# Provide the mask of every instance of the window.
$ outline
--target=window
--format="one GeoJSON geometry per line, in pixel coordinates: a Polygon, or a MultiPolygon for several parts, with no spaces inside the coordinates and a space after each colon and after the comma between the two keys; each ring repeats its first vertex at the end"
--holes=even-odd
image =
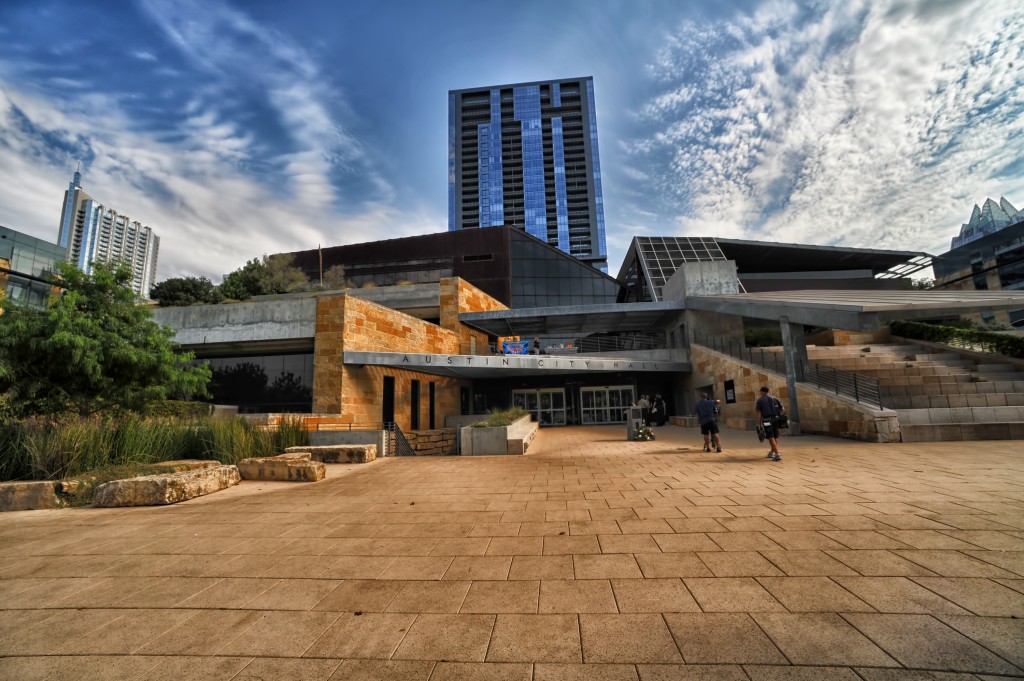
{"type": "Polygon", "coordinates": [[[420,429],[420,380],[412,380],[410,391],[410,429],[414,431],[420,429]]]}

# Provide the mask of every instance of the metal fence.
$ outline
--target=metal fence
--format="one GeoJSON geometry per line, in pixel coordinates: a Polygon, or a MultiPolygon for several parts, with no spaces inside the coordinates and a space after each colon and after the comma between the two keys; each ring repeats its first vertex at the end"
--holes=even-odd
{"type": "MultiPolygon", "coordinates": [[[[884,406],[878,378],[864,376],[818,363],[802,362],[797,373],[799,382],[807,383],[864,404],[874,406],[880,409],[884,406]]],[[[747,347],[743,341],[733,338],[726,338],[696,334],[693,342],[781,375],[786,374],[786,364],[784,354],[778,350],[747,347]]]]}
{"type": "Polygon", "coordinates": [[[384,422],[384,429],[387,433],[387,446],[389,450],[388,454],[392,456],[415,456],[415,450],[414,450],[401,429],[395,422],[384,422]]]}

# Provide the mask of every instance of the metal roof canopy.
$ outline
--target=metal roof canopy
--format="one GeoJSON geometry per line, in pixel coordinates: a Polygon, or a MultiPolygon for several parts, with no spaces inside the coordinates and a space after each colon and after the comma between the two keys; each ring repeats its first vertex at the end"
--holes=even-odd
{"type": "Polygon", "coordinates": [[[495,336],[518,336],[522,337],[576,335],[587,335],[597,333],[619,333],[627,331],[649,331],[667,328],[687,307],[680,301],[661,302],[549,307],[463,313],[458,316],[461,322],[495,336]]]}
{"type": "Polygon", "coordinates": [[[680,362],[609,357],[605,356],[595,357],[581,355],[561,356],[445,355],[437,354],[346,351],[342,354],[344,364],[358,366],[368,365],[397,367],[430,374],[475,379],[513,376],[552,375],[610,372],[688,372],[692,369],[690,362],[680,362]]]}
{"type": "Polygon", "coordinates": [[[923,252],[783,243],[717,238],[717,243],[727,258],[736,262],[738,274],[742,276],[745,272],[756,273],[781,273],[807,271],[868,269],[877,274],[916,258],[929,255],[923,252]]]}
{"type": "Polygon", "coordinates": [[[903,319],[924,319],[954,316],[985,310],[1018,309],[1024,308],[1024,291],[953,291],[949,290],[889,291],[803,290],[758,293],[687,297],[686,306],[691,309],[730,315],[773,320],[786,317],[793,323],[829,328],[865,331],[877,330],[884,322],[903,319]]]}

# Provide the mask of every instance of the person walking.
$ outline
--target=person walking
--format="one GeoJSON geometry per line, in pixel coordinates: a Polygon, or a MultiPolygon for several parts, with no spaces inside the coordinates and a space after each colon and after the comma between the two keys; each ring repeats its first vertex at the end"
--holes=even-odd
{"type": "Polygon", "coordinates": [[[695,411],[700,423],[701,432],[704,438],[704,452],[711,452],[712,444],[718,453],[722,452],[719,430],[717,422],[717,413],[719,409],[720,400],[710,399],[708,392],[702,392],[700,401],[696,405],[695,411]]]}
{"type": "Polygon", "coordinates": [[[771,447],[767,456],[775,461],[781,461],[781,456],[778,449],[779,418],[785,411],[781,401],[771,395],[769,387],[765,386],[760,389],[760,396],[756,402],[756,411],[758,422],[761,423],[771,447]]]}

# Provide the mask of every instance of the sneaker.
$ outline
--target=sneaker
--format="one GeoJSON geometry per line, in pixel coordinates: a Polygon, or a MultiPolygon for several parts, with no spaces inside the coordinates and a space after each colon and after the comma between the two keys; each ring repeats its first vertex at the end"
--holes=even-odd
{"type": "Polygon", "coordinates": [[[781,461],[781,457],[777,452],[773,457],[773,461],[781,461]]]}
{"type": "Polygon", "coordinates": [[[770,451],[769,451],[767,455],[767,458],[773,458],[774,456],[774,452],[770,451]]]}
{"type": "Polygon", "coordinates": [[[708,445],[704,445],[703,450],[705,452],[710,452],[710,449],[708,445]]]}
{"type": "Polygon", "coordinates": [[[717,453],[721,453],[722,451],[721,445],[716,448],[717,453]]]}

